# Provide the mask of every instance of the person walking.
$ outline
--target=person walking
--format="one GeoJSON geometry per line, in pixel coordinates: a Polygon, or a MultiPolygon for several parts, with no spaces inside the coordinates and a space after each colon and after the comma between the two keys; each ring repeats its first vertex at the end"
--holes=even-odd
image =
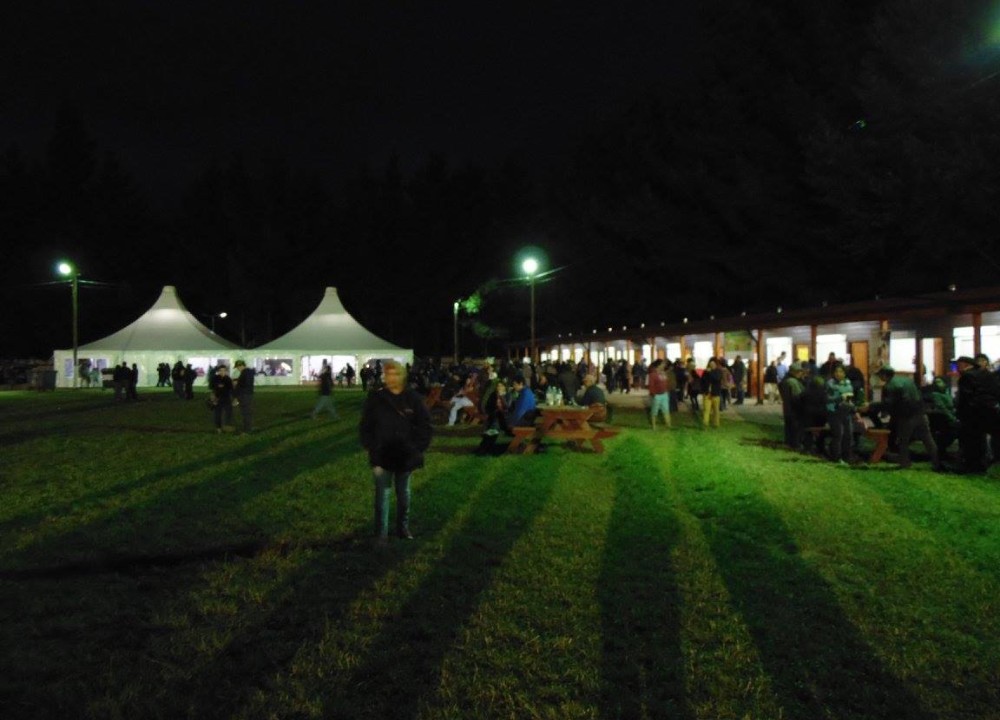
{"type": "Polygon", "coordinates": [[[253,433],[253,425],[255,372],[254,368],[247,368],[244,360],[237,360],[234,366],[238,373],[234,389],[234,394],[240,410],[243,433],[253,433]]]}
{"type": "Polygon", "coordinates": [[[363,407],[359,430],[362,445],[368,453],[374,481],[374,529],[376,546],[386,546],[388,539],[390,493],[395,489],[396,503],[395,533],[401,539],[414,539],[409,526],[411,493],[410,484],[412,473],[424,465],[424,453],[430,444],[432,433],[430,417],[422,398],[413,390],[407,387],[402,365],[394,360],[387,360],[382,367],[383,386],[369,394],[363,407]]]}
{"type": "Polygon", "coordinates": [[[322,368],[319,377],[319,397],[313,410],[311,417],[315,420],[321,411],[325,411],[329,413],[333,420],[338,420],[339,416],[336,410],[332,396],[333,380],[331,366],[324,360],[322,368]]]}

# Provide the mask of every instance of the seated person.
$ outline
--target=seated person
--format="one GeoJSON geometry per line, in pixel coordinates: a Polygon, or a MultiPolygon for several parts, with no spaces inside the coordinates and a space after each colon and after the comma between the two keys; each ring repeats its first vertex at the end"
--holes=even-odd
{"type": "Polygon", "coordinates": [[[822,376],[817,375],[806,380],[798,402],[798,409],[800,413],[800,426],[802,430],[803,449],[808,452],[822,453],[824,442],[823,433],[817,439],[810,433],[804,431],[808,428],[826,426],[828,420],[826,404],[826,393],[825,382],[822,376]]]}
{"type": "Polygon", "coordinates": [[[549,379],[546,373],[538,373],[536,377],[536,383],[534,389],[536,403],[544,404],[547,399],[547,394],[550,388],[549,379]]]}
{"type": "Polygon", "coordinates": [[[512,379],[512,389],[507,398],[505,420],[507,428],[533,426],[536,413],[536,404],[535,395],[526,387],[524,375],[518,372],[512,379]]]}
{"type": "Polygon", "coordinates": [[[579,379],[571,364],[564,362],[559,367],[559,372],[557,376],[558,385],[563,395],[563,401],[567,404],[575,403],[578,390],[580,386],[579,379]]]}
{"type": "Polygon", "coordinates": [[[486,418],[487,433],[496,434],[498,430],[505,421],[505,415],[507,408],[507,389],[505,384],[501,381],[497,381],[490,386],[482,403],[482,408],[486,418]]]}
{"type": "Polygon", "coordinates": [[[597,422],[604,422],[607,418],[607,402],[605,393],[596,383],[596,376],[592,373],[588,373],[583,380],[583,393],[579,400],[579,404],[585,407],[590,407],[595,410],[590,420],[597,422]]]}
{"type": "Polygon", "coordinates": [[[458,413],[462,408],[473,407],[475,404],[471,398],[475,391],[474,379],[470,377],[461,389],[453,395],[450,401],[451,405],[448,421],[448,425],[455,425],[458,413]]]}

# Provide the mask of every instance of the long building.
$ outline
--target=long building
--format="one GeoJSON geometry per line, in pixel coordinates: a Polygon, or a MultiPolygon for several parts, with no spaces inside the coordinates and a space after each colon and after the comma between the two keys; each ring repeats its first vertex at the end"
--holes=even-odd
{"type": "MultiPolygon", "coordinates": [[[[830,353],[862,369],[868,383],[885,363],[925,385],[936,375],[952,373],[951,360],[958,356],[985,353],[993,360],[1000,358],[1000,287],[956,289],[905,297],[874,298],[870,301],[796,308],[775,307],[774,311],[726,317],[643,323],[636,326],[604,327],[571,330],[537,339],[537,359],[586,360],[600,366],[607,360],[693,359],[700,369],[710,357],[724,357],[731,362],[739,355],[749,364],[750,393],[760,397],[764,367],[784,353],[787,359],[825,361],[830,353]]],[[[524,340],[508,345],[510,358],[531,358],[531,348],[524,340]]]]}

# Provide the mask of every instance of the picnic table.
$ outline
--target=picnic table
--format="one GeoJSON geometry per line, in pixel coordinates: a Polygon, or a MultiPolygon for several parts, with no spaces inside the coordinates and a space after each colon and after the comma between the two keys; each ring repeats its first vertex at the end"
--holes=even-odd
{"type": "Polygon", "coordinates": [[[618,431],[590,425],[589,421],[595,410],[590,407],[571,405],[541,405],[537,407],[538,417],[534,426],[513,428],[514,437],[507,449],[510,453],[522,449],[525,454],[533,453],[539,443],[545,440],[556,441],[564,441],[575,447],[582,447],[583,442],[589,442],[595,453],[603,453],[604,449],[602,439],[615,436],[618,431]]]}

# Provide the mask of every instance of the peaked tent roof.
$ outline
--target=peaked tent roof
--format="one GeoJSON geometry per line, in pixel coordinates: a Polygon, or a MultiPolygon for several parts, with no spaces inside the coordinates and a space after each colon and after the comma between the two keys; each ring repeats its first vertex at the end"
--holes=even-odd
{"type": "Polygon", "coordinates": [[[379,351],[406,352],[404,349],[376,336],[357,322],[344,307],[335,287],[327,287],[323,299],[315,310],[299,325],[284,335],[255,349],[255,351],[286,351],[290,350],[328,354],[379,351]]]}
{"type": "Polygon", "coordinates": [[[231,350],[239,346],[217,336],[190,313],[179,299],[175,286],[165,286],[158,299],[151,308],[134,322],[115,333],[97,341],[80,346],[79,352],[102,351],[136,352],[155,351],[231,350]]]}

